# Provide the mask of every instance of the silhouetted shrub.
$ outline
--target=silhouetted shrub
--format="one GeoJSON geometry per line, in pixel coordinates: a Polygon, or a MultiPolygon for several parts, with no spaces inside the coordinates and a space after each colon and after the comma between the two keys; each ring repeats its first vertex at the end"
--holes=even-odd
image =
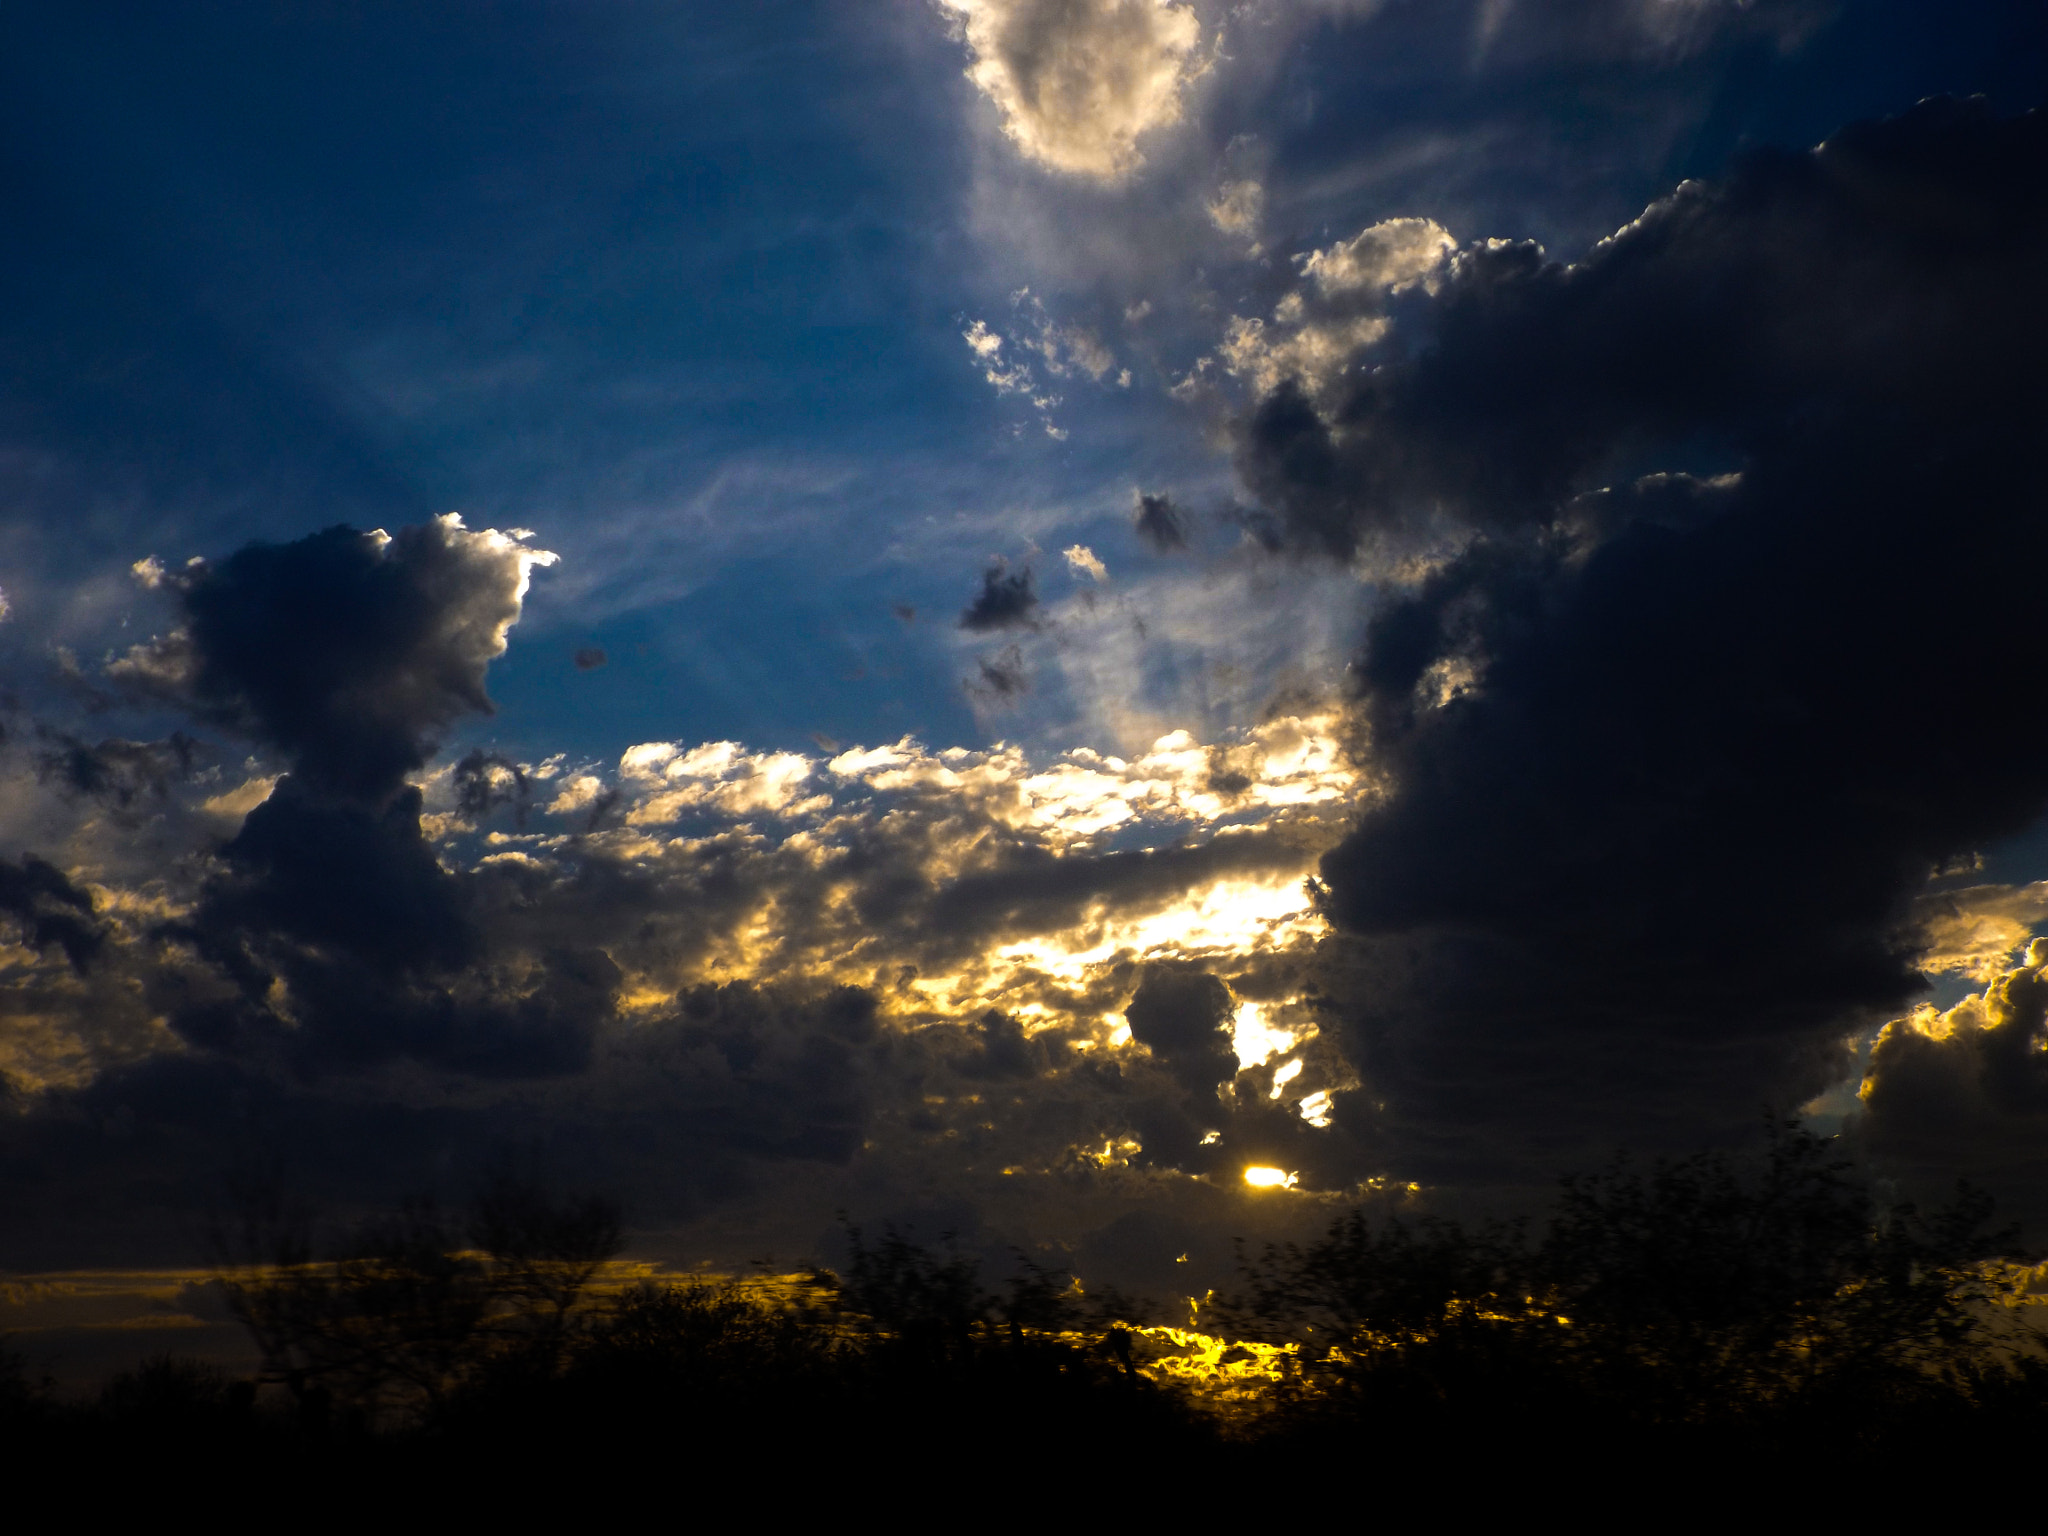
{"type": "Polygon", "coordinates": [[[1020,1254],[1004,1283],[985,1286],[976,1260],[887,1228],[876,1241],[851,1228],[845,1271],[604,1288],[602,1267],[619,1245],[618,1213],[603,1201],[553,1199],[527,1181],[494,1179],[459,1224],[423,1201],[356,1225],[323,1250],[276,1200],[248,1202],[224,1277],[231,1303],[258,1342],[271,1397],[195,1362],[160,1355],[113,1379],[90,1405],[60,1404],[17,1355],[0,1355],[0,1418],[16,1447],[52,1459],[116,1456],[175,1470],[230,1458],[284,1484],[373,1489],[463,1472],[472,1487],[586,1497],[596,1465],[612,1480],[688,1467],[746,1488],[915,1489],[926,1496],[981,1495],[994,1471],[1108,1465],[1139,1469],[1157,1497],[1198,1496],[1204,1509],[1307,1467],[1375,1466],[1411,1482],[1484,1468],[1501,1487],[1568,1478],[1576,1492],[1616,1494],[1631,1477],[1714,1474],[1714,1487],[1820,1467],[1938,1467],[1945,1456],[2023,1456],[2048,1428],[2048,1355],[2011,1292],[2014,1235],[1991,1227],[1989,1202],[1967,1192],[1935,1213],[1879,1204],[1825,1141],[1780,1123],[1757,1156],[1708,1155],[1568,1179],[1540,1237],[1522,1227],[1340,1217],[1317,1242],[1266,1249],[1229,1316],[1241,1339],[1279,1348],[1280,1378],[1261,1404],[1219,1418],[1132,1352],[1134,1310],[1020,1254]]]}
{"type": "Polygon", "coordinates": [[[1660,1445],[1725,1443],[1728,1436],[1785,1449],[1819,1439],[1863,1446],[1945,1415],[2037,1413],[2047,1375],[2036,1329],[2008,1301],[2017,1236],[1990,1227],[1991,1202],[1967,1190],[1933,1214],[1905,1205],[1882,1208],[1826,1142],[1790,1123],[1772,1123],[1764,1150],[1748,1159],[1708,1153],[1640,1169],[1621,1159],[1597,1175],[1568,1178],[1544,1237],[1532,1244],[1520,1228],[1341,1217],[1317,1243],[1270,1248],[1247,1267],[1248,1291],[1233,1315],[1250,1333],[1291,1346],[1277,1424],[1327,1433],[1340,1423],[1410,1440],[1490,1431],[1540,1457],[1592,1434],[1652,1434],[1660,1445]]]}
{"type": "Polygon", "coordinates": [[[257,1344],[262,1361],[261,1381],[287,1387],[309,1428],[324,1429],[335,1408],[361,1422],[428,1420],[482,1375],[551,1377],[559,1367],[591,1280],[621,1244],[618,1210],[601,1199],[555,1201],[534,1183],[497,1177],[481,1191],[466,1229],[476,1248],[465,1248],[452,1225],[430,1200],[409,1201],[399,1212],[361,1221],[323,1256],[317,1256],[308,1221],[269,1191],[243,1197],[235,1230],[216,1237],[220,1281],[229,1306],[257,1344]]]}

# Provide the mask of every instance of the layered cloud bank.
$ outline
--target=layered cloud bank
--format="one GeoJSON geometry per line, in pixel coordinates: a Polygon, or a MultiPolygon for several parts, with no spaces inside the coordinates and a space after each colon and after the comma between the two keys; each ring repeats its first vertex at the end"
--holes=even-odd
{"type": "Polygon", "coordinates": [[[257,749],[237,778],[213,742],[144,802],[78,766],[35,801],[43,832],[65,838],[73,874],[38,859],[0,869],[0,900],[19,928],[6,971],[11,1154],[48,1175],[11,1184],[9,1223],[25,1233],[106,1223],[143,1241],[156,1216],[195,1209],[237,1158],[283,1161],[339,1199],[388,1196],[428,1163],[458,1171],[538,1135],[565,1172],[627,1191],[650,1222],[686,1215],[764,1162],[870,1160],[898,1201],[941,1165],[957,1180],[1223,1177],[1264,1156],[1347,1176],[1348,1159],[1317,1150],[1344,1064],[1321,1044],[1306,968],[1321,925],[1304,882],[1356,789],[1327,715],[1278,715],[1223,742],[1172,733],[1128,760],[1083,749],[1038,762],[1012,747],[934,751],[913,740],[813,756],[719,743],[643,742],[609,763],[519,762],[478,751],[424,773],[441,730],[490,706],[482,675],[518,616],[530,569],[550,557],[450,519],[388,535],[336,529],[161,580],[180,622],[109,666],[111,681],[257,749]]]}

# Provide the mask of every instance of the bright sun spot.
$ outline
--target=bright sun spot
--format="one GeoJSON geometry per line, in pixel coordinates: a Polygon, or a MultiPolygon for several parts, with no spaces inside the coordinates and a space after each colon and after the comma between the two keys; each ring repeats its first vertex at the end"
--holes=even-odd
{"type": "Polygon", "coordinates": [[[1246,1182],[1256,1188],[1294,1188],[1298,1175],[1272,1167],[1254,1165],[1246,1168],[1244,1174],[1246,1182]]]}

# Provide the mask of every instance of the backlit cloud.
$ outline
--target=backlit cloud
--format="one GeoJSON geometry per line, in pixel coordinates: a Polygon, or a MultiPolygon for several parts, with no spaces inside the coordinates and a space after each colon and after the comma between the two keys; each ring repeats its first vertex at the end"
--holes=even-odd
{"type": "Polygon", "coordinates": [[[1085,576],[1091,581],[1098,584],[1105,582],[1109,579],[1106,565],[1088,546],[1076,544],[1065,549],[1062,554],[1070,569],[1078,576],[1085,576]]]}
{"type": "Polygon", "coordinates": [[[1865,1117],[1857,1130],[1871,1150],[1919,1173],[1966,1173],[2000,1183],[2008,1197],[2017,1192],[2034,1204],[2043,1198],[2042,1155],[2048,1151],[2048,973],[2048,939],[2035,939],[2014,966],[1991,978],[1983,990],[1942,1011],[1928,1004],[1886,1025],[1876,1040],[1859,1094],[1865,1117]]]}
{"type": "Polygon", "coordinates": [[[430,733],[482,700],[482,669],[517,613],[526,551],[441,523],[381,540],[337,533],[220,565],[237,576],[210,622],[136,651],[179,685],[195,715],[249,732],[260,751],[238,769],[195,761],[120,805],[10,763],[82,860],[107,836],[180,849],[139,869],[103,863],[89,882],[46,860],[0,867],[0,984],[11,1147],[41,1158],[83,1126],[133,1127],[95,1140],[56,1185],[16,1191],[6,1214],[15,1231],[56,1231],[70,1202],[113,1199],[125,1157],[150,1157],[164,1194],[131,1218],[136,1243],[164,1240],[160,1217],[203,1200],[240,1136],[319,1167],[332,1190],[378,1199],[403,1189],[427,1139],[472,1162],[538,1124],[579,1149],[565,1166],[672,1218],[782,1160],[864,1168],[875,1188],[909,1188],[933,1176],[1016,1179],[1064,1200],[1076,1181],[1234,1179],[1246,1158],[1282,1159],[1324,1184],[1356,1176],[1358,1154],[1326,1110],[1356,1079],[1320,1033],[1311,972],[1323,925],[1305,878],[1338,835],[1357,782],[1326,713],[1280,716],[1209,742],[1177,730],[1135,755],[929,748],[913,738],[813,755],[720,742],[645,741],[608,762],[526,761],[482,749],[432,767],[430,733]],[[320,682],[299,714],[266,705],[261,688],[200,690],[192,680],[266,647],[320,682]],[[449,658],[450,684],[391,696],[359,686],[398,664],[367,618],[394,591],[398,653],[449,658]],[[371,773],[340,747],[352,721],[392,742],[371,773]],[[417,551],[440,581],[380,578],[385,549],[417,551]],[[1176,988],[1205,1000],[1201,1041],[1160,1010],[1176,988]],[[306,611],[319,645],[290,627],[306,611]]]}
{"type": "Polygon", "coordinates": [[[956,16],[974,60],[967,74],[1001,112],[1004,131],[1023,154],[1057,171],[1103,179],[1119,177],[1142,163],[1141,137],[1180,121],[1186,85],[1202,71],[1201,26],[1191,6],[1167,0],[940,0],[956,16]]]}
{"type": "Polygon", "coordinates": [[[1348,240],[1307,253],[1301,260],[1302,282],[1280,300],[1270,320],[1233,316],[1218,352],[1227,370],[1262,393],[1271,393],[1283,380],[1293,380],[1315,398],[1327,397],[1358,353],[1386,335],[1391,323],[1383,312],[1388,297],[1414,287],[1433,288],[1438,273],[1455,249],[1455,240],[1430,219],[1402,218],[1380,222],[1348,240]]]}

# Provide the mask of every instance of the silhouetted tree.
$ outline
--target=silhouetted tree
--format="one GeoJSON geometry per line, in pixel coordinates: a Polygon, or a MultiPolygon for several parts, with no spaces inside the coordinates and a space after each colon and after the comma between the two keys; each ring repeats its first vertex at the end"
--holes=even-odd
{"type": "Polygon", "coordinates": [[[1620,1160],[1597,1176],[1568,1178],[1536,1264],[1549,1306],[1572,1321],[1568,1336],[1576,1368],[1608,1395],[1657,1417],[1695,1418],[1854,1393],[1863,1398],[1951,1390],[2017,1337],[1993,1303],[2000,1260],[2019,1258],[2016,1230],[1993,1230],[1990,1198],[1964,1188],[1946,1207],[1925,1216],[1909,1203],[1883,1209],[1828,1142],[1789,1122],[1773,1121],[1762,1154],[1745,1160],[1707,1153],[1639,1170],[1620,1160]]]}
{"type": "Polygon", "coordinates": [[[1771,1121],[1763,1150],[1749,1158],[1711,1152],[1642,1169],[1621,1158],[1601,1173],[1567,1179],[1543,1240],[1532,1246],[1516,1227],[1467,1228],[1441,1220],[1371,1222],[1361,1211],[1340,1218],[1317,1243],[1271,1247],[1246,1267],[1249,1287],[1236,1316],[1266,1337],[1293,1343],[1293,1406],[1313,1412],[1362,1412],[1396,1418],[1416,1412],[1590,1414],[1640,1424],[1756,1423],[1804,1411],[1864,1414],[1929,1399],[1966,1400],[2028,1371],[2034,1335],[1999,1299],[2003,1261],[2019,1256],[2013,1231],[1991,1229],[1989,1199],[1968,1191],[1926,1216],[1908,1204],[1882,1208],[1831,1145],[1791,1122],[1771,1121]]]}
{"type": "Polygon", "coordinates": [[[725,1281],[691,1281],[678,1284],[637,1286],[614,1295],[579,1341],[565,1379],[575,1402],[592,1405],[596,1416],[612,1423],[627,1420],[667,1435],[683,1420],[701,1432],[727,1424],[757,1424],[764,1415],[815,1414],[840,1394],[843,1369],[856,1346],[833,1328],[823,1313],[800,1298],[764,1294],[760,1289],[725,1281]]]}
{"type": "Polygon", "coordinates": [[[981,1289],[978,1262],[950,1250],[951,1234],[940,1235],[949,1250],[941,1257],[890,1225],[877,1243],[869,1243],[859,1227],[847,1228],[850,1256],[844,1276],[813,1270],[813,1278],[854,1325],[872,1337],[891,1342],[899,1353],[935,1363],[970,1347],[976,1328],[986,1323],[994,1300],[981,1289]]]}
{"type": "Polygon", "coordinates": [[[53,1384],[48,1375],[35,1373],[27,1356],[12,1348],[7,1337],[0,1334],[0,1430],[12,1430],[45,1416],[50,1406],[53,1384]]]}
{"type": "Polygon", "coordinates": [[[485,1255],[495,1329],[526,1358],[549,1372],[559,1366],[579,1306],[594,1279],[623,1246],[622,1216],[616,1203],[595,1195],[554,1200],[537,1181],[503,1171],[494,1174],[477,1194],[468,1228],[472,1243],[485,1255]]]}
{"type": "Polygon", "coordinates": [[[309,1428],[321,1423],[331,1403],[368,1418],[431,1416],[483,1372],[508,1367],[547,1374],[558,1368],[572,1320],[594,1276],[621,1244],[616,1207],[599,1200],[554,1201],[538,1185],[502,1176],[485,1185],[465,1230],[477,1247],[464,1247],[457,1227],[428,1199],[409,1200],[399,1212],[363,1220],[326,1254],[317,1257],[309,1221],[268,1189],[245,1191],[237,1203],[237,1225],[216,1236],[217,1271],[230,1309],[252,1335],[263,1361],[261,1380],[284,1385],[299,1402],[309,1428]]]}

